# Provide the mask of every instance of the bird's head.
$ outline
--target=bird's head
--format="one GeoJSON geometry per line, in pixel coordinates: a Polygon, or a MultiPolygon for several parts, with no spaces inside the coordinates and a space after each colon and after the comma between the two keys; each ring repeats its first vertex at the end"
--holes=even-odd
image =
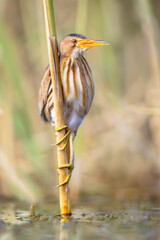
{"type": "Polygon", "coordinates": [[[84,36],[79,34],[73,34],[75,33],[71,34],[70,34],[64,38],[61,42],[60,47],[60,52],[62,55],[69,56],[78,57],[79,53],[80,54],[87,49],[91,47],[107,45],[109,45],[109,42],[100,40],[89,39],[84,36]]]}

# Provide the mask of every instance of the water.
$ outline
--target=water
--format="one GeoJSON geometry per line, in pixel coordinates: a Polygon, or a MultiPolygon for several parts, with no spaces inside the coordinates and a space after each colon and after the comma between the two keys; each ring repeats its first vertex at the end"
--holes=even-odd
{"type": "Polygon", "coordinates": [[[137,206],[126,204],[122,206],[112,205],[108,205],[102,204],[101,206],[93,204],[78,205],[72,208],[73,215],[69,221],[62,222],[59,215],[56,215],[57,209],[53,206],[45,206],[43,213],[40,206],[36,211],[36,215],[33,217],[29,217],[29,210],[24,206],[19,208],[18,204],[10,203],[1,204],[0,211],[0,239],[3,240],[17,239],[15,240],[26,239],[32,239],[36,240],[47,239],[72,240],[97,240],[101,239],[116,240],[140,240],[160,240],[160,208],[151,206],[147,207],[137,206]]]}

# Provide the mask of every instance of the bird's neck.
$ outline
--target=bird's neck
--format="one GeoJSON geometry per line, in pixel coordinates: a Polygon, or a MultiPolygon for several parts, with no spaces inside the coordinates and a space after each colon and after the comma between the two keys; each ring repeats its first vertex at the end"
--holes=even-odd
{"type": "Polygon", "coordinates": [[[77,82],[81,90],[85,84],[85,86],[89,86],[88,81],[91,82],[91,88],[93,88],[93,82],[91,70],[85,58],[82,54],[78,54],[80,55],[76,58],[69,56],[71,57],[61,56],[60,59],[60,68],[62,84],[65,86],[66,86],[66,92],[72,89],[71,83],[77,82]]]}
{"type": "Polygon", "coordinates": [[[77,59],[82,57],[83,56],[83,52],[78,51],[74,51],[68,54],[62,54],[61,52],[60,57],[60,61],[64,61],[63,62],[71,60],[72,61],[76,60],[77,59]]]}
{"type": "Polygon", "coordinates": [[[60,55],[60,65],[61,73],[64,72],[65,67],[66,68],[72,68],[70,67],[74,64],[78,64],[76,63],[80,62],[81,58],[83,58],[85,57],[81,54],[76,54],[78,55],[72,54],[68,55],[60,55]]]}

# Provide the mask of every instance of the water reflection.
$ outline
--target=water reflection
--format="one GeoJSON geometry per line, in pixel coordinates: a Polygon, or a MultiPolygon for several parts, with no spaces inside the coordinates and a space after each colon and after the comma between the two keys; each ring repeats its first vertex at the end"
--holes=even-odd
{"type": "Polygon", "coordinates": [[[60,227],[59,240],[70,240],[71,238],[71,233],[70,220],[68,219],[61,219],[60,227]]]}

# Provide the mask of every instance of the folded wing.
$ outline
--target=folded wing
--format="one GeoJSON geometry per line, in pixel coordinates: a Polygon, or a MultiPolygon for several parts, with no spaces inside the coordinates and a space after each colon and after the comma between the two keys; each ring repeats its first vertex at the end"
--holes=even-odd
{"type": "Polygon", "coordinates": [[[41,83],[39,93],[39,109],[41,117],[46,121],[51,122],[51,111],[52,111],[54,107],[53,94],[52,82],[50,70],[50,69],[49,65],[46,70],[42,80],[41,83]]]}

